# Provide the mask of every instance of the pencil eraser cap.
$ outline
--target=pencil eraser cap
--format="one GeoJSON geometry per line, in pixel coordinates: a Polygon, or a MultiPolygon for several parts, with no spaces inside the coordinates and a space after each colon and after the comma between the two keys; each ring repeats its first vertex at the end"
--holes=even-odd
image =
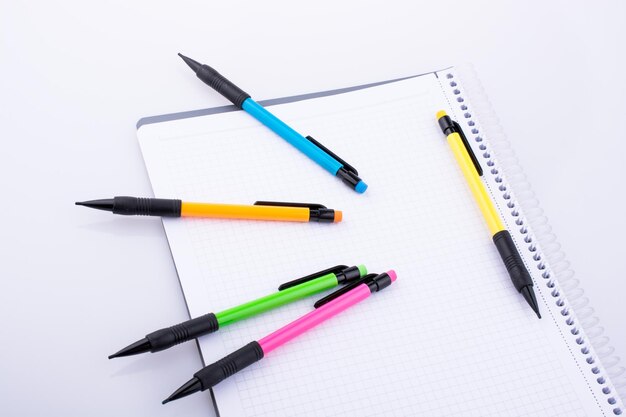
{"type": "Polygon", "coordinates": [[[358,265],[358,267],[360,274],[361,277],[363,277],[368,274],[367,269],[364,264],[363,266],[362,264],[360,265],[358,265]]]}
{"type": "Polygon", "coordinates": [[[389,270],[388,272],[387,270],[387,274],[390,277],[392,282],[395,282],[396,278],[397,280],[397,275],[395,271],[393,270],[389,270]]]}
{"type": "Polygon", "coordinates": [[[448,114],[443,110],[441,110],[437,112],[436,116],[437,120],[441,118],[446,116],[448,114]]]}
{"type": "Polygon", "coordinates": [[[334,213],[334,221],[335,223],[343,221],[342,220],[342,211],[338,210],[335,210],[334,213]]]}
{"type": "Polygon", "coordinates": [[[360,193],[364,193],[368,187],[363,181],[359,181],[354,188],[356,192],[360,193]]]}

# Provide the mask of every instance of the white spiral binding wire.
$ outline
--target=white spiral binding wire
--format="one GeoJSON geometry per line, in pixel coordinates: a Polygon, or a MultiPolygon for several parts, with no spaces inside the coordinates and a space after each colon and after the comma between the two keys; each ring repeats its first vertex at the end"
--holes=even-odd
{"type": "Polygon", "coordinates": [[[441,71],[440,81],[443,87],[450,89],[451,93],[453,110],[464,117],[459,122],[463,127],[468,140],[478,143],[480,151],[477,156],[484,159],[488,169],[485,171],[494,176],[506,208],[510,209],[521,234],[544,280],[543,284],[554,299],[574,339],[594,375],[615,415],[621,415],[624,410],[619,406],[620,398],[626,398],[626,369],[620,365],[620,358],[614,355],[614,348],[609,345],[609,340],[590,306],[566,258],[528,182],[509,143],[502,130],[473,68],[469,64],[449,71],[441,71]],[[497,156],[497,163],[493,158],[472,116],[473,111],[480,115],[481,128],[489,133],[489,145],[497,156]],[[466,90],[471,92],[471,107],[463,96],[460,85],[466,90]],[[506,179],[501,175],[499,166],[506,166],[506,179]],[[616,392],[610,389],[606,376],[607,376],[616,392]],[[529,232],[526,223],[530,224],[534,237],[529,232]],[[599,359],[603,366],[603,370],[595,363],[599,359]],[[593,347],[594,357],[588,346],[589,341],[593,347]],[[581,327],[588,341],[580,334],[581,327]],[[517,207],[523,207],[523,217],[517,207]]]}

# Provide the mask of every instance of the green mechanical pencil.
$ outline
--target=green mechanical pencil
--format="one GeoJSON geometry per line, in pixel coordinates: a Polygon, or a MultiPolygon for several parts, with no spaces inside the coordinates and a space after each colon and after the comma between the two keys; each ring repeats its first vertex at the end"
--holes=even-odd
{"type": "Polygon", "coordinates": [[[142,339],[109,356],[109,359],[147,352],[156,352],[164,350],[183,342],[191,340],[203,335],[215,332],[220,328],[284,305],[330,289],[339,285],[351,283],[368,274],[365,265],[354,266],[338,265],[333,267],[283,284],[278,288],[278,292],[266,296],[217,313],[210,313],[181,323],[173,326],[157,330],[147,335],[142,339]]]}

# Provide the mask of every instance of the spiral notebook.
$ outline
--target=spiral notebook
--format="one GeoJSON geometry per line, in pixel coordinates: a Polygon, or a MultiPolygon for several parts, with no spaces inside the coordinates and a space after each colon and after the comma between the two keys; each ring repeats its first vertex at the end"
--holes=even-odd
{"type": "MultiPolygon", "coordinates": [[[[301,132],[312,135],[356,167],[370,188],[363,196],[352,191],[248,115],[231,106],[143,119],[139,122],[138,137],[155,196],[195,201],[250,203],[256,200],[316,202],[344,211],[344,221],[339,224],[301,224],[201,219],[163,219],[164,226],[191,317],[224,309],[274,291],[280,283],[337,264],[365,264],[370,271],[397,270],[396,284],[309,332],[215,387],[212,395],[220,416],[609,416],[623,413],[624,375],[561,252],[472,72],[450,69],[382,83],[265,102],[275,114],[301,132]],[[443,109],[460,122],[485,171],[485,182],[531,273],[543,318],[539,321],[512,285],[492,243],[484,221],[435,120],[435,111],[443,109]]],[[[249,342],[258,339],[311,310],[314,299],[307,299],[228,327],[198,340],[204,363],[209,364],[249,342]]],[[[172,389],[185,381],[172,381],[172,389]]]]}

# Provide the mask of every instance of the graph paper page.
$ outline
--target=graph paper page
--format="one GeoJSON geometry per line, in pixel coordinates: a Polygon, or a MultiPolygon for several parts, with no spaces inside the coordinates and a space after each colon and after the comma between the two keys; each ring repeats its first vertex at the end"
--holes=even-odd
{"type": "MultiPolygon", "coordinates": [[[[273,292],[280,283],[338,264],[365,264],[372,273],[395,269],[398,275],[397,283],[269,354],[265,358],[215,387],[214,394],[221,417],[240,416],[573,416],[598,415],[599,407],[551,317],[539,321],[512,285],[492,243],[489,232],[435,120],[435,111],[449,108],[435,74],[428,75],[353,92],[274,106],[269,109],[299,132],[312,135],[356,167],[369,188],[364,195],[357,194],[244,112],[238,111],[141,126],[139,133],[140,144],[156,197],[178,198],[188,201],[250,204],[257,200],[311,202],[344,211],[344,221],[338,224],[293,223],[204,219],[164,219],[165,228],[191,317],[216,312],[273,292]]],[[[307,299],[232,325],[199,340],[204,362],[211,363],[253,340],[257,340],[311,310],[314,299],[307,299]]],[[[543,313],[550,309],[536,286],[543,313]]],[[[186,381],[171,381],[173,390],[186,381]]]]}

